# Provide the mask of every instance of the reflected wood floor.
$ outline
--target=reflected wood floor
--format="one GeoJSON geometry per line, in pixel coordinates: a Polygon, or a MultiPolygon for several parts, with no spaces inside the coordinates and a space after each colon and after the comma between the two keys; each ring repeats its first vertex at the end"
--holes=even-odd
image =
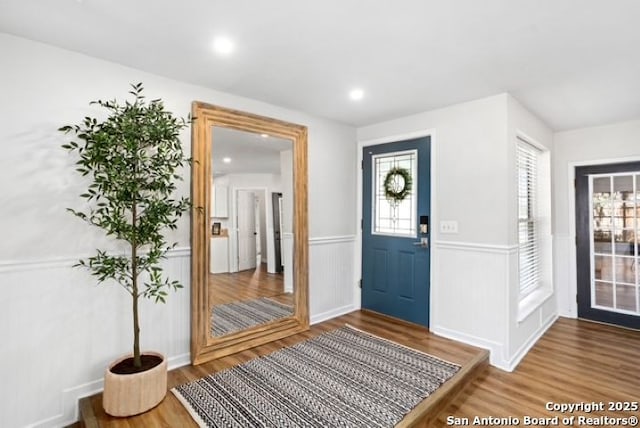
{"type": "MultiPolygon", "coordinates": [[[[444,407],[436,421],[418,420],[414,426],[427,427],[447,427],[447,417],[469,418],[472,423],[474,416],[517,417],[522,420],[523,416],[550,417],[560,415],[544,409],[547,402],[565,403],[623,401],[636,401],[640,396],[640,371],[638,367],[640,352],[640,332],[578,320],[560,318],[536,344],[512,374],[492,367],[487,367],[444,407]]],[[[430,334],[425,329],[365,312],[358,311],[312,326],[310,331],[195,367],[189,366],[170,371],[169,387],[193,380],[296,343],[302,340],[341,326],[346,323],[378,335],[463,365],[480,352],[475,348],[430,334]]],[[[160,405],[148,413],[127,419],[111,418],[102,412],[100,394],[81,400],[81,409],[88,427],[192,427],[196,425],[171,392],[160,405]]],[[[639,412],[597,412],[590,415],[637,416],[639,412]]],[[[584,414],[577,412],[566,416],[584,414]]]]}
{"type": "Polygon", "coordinates": [[[209,307],[216,305],[263,297],[268,297],[285,304],[289,305],[293,305],[293,295],[284,292],[284,274],[280,273],[267,273],[266,264],[262,264],[259,268],[232,273],[209,274],[209,307]]]}

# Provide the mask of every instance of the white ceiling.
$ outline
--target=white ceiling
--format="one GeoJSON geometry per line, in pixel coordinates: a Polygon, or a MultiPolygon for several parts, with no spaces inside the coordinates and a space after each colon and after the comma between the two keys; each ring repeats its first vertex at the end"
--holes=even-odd
{"type": "Polygon", "coordinates": [[[293,141],[270,136],[264,137],[259,134],[243,131],[220,127],[214,127],[212,138],[212,171],[215,176],[231,174],[275,174],[279,175],[281,171],[280,152],[284,150],[292,150],[293,141]],[[222,162],[225,157],[230,159],[229,163],[222,162]]]}
{"type": "Polygon", "coordinates": [[[0,0],[0,31],[40,41],[176,79],[264,101],[359,126],[504,92],[511,93],[555,130],[571,129],[640,117],[640,0],[324,0],[320,1],[278,0],[261,1],[251,0],[0,0]],[[221,58],[211,52],[212,37],[224,34],[233,39],[238,47],[232,56],[221,58]],[[365,90],[365,98],[356,103],[349,100],[346,93],[356,85],[365,90]]]}

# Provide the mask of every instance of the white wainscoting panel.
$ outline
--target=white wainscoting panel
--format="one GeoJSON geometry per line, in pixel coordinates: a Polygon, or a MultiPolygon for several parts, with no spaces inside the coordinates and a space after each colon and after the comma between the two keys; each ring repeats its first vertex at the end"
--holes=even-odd
{"type": "MultiPolygon", "coordinates": [[[[3,427],[62,427],[78,420],[78,399],[101,392],[103,372],[108,363],[122,354],[130,352],[132,339],[129,296],[116,284],[96,285],[96,281],[85,270],[71,268],[77,257],[30,261],[0,262],[0,337],[4,338],[0,361],[1,394],[0,409],[3,427]]],[[[190,316],[190,249],[173,250],[164,262],[165,273],[171,278],[179,280],[186,288],[176,293],[170,293],[166,305],[141,300],[141,339],[143,348],[159,351],[168,357],[170,369],[189,364],[190,316]]],[[[354,253],[355,235],[310,239],[310,313],[312,324],[356,310],[354,294],[354,253]]]]}
{"type": "MultiPolygon", "coordinates": [[[[110,361],[130,351],[132,339],[129,296],[116,284],[98,284],[85,270],[71,268],[78,258],[65,258],[33,261],[0,262],[0,336],[3,340],[0,364],[1,391],[0,409],[3,427],[60,427],[77,421],[78,399],[101,391],[103,371],[110,361]]],[[[143,349],[158,350],[168,357],[170,369],[189,364],[190,312],[190,253],[188,249],[173,250],[164,262],[165,273],[171,278],[179,280],[186,288],[176,293],[170,293],[166,305],[141,300],[141,338],[143,349]]],[[[310,239],[310,313],[312,324],[356,310],[354,294],[354,253],[355,235],[310,239]]]]}
{"type": "Polygon", "coordinates": [[[285,292],[293,292],[293,233],[282,233],[282,248],[283,254],[281,254],[283,264],[284,268],[284,288],[285,292]]]}
{"type": "Polygon", "coordinates": [[[310,301],[310,317],[313,324],[350,312],[357,309],[356,302],[354,302],[354,289],[357,285],[354,276],[354,254],[355,236],[346,236],[315,238],[310,239],[309,287],[310,301]]]}
{"type": "MultiPolygon", "coordinates": [[[[0,353],[0,397],[0,413],[3,427],[60,427],[77,421],[78,399],[101,391],[103,371],[110,361],[123,354],[130,352],[132,346],[130,298],[117,284],[96,285],[96,281],[85,270],[71,268],[77,258],[5,262],[0,265],[0,334],[3,349],[0,353]]],[[[162,264],[168,277],[181,281],[185,288],[169,295],[166,305],[141,300],[141,341],[143,349],[153,349],[161,352],[168,357],[171,369],[189,363],[190,311],[189,295],[190,273],[190,253],[188,249],[173,250],[162,264]]]]}
{"type": "MultiPolygon", "coordinates": [[[[554,311],[551,315],[544,317],[543,313],[546,305],[542,305],[541,308],[530,316],[532,319],[531,323],[534,327],[534,331],[521,338],[512,338],[512,347],[514,342],[519,343],[520,341],[524,342],[515,350],[510,353],[504,367],[499,367],[509,372],[513,371],[530,350],[558,318],[555,308],[555,301],[549,301],[549,305],[553,305],[554,311]]],[[[512,336],[522,336],[518,325],[515,329],[512,326],[512,336]]]]}
{"type": "Polygon", "coordinates": [[[434,245],[431,314],[431,331],[436,334],[490,350],[490,360],[492,365],[511,372],[528,351],[556,319],[555,299],[550,297],[540,304],[523,323],[517,323],[518,297],[518,267],[517,246],[481,244],[475,243],[436,241],[434,245]]]}
{"type": "Polygon", "coordinates": [[[507,300],[509,255],[517,249],[507,246],[459,242],[435,241],[433,252],[433,273],[431,301],[431,331],[436,334],[490,350],[491,363],[498,367],[504,367],[504,355],[507,337],[507,300]]]}
{"type": "Polygon", "coordinates": [[[577,309],[576,296],[577,292],[576,275],[576,258],[575,235],[558,234],[554,236],[554,279],[557,290],[558,312],[561,316],[572,318],[577,318],[577,309]]]}

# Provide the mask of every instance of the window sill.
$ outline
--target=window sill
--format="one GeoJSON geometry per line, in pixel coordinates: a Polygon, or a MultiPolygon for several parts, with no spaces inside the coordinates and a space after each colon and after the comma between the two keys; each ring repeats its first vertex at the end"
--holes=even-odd
{"type": "Polygon", "coordinates": [[[522,322],[532,313],[537,309],[548,299],[553,295],[553,291],[549,289],[539,289],[534,291],[528,295],[524,298],[520,300],[518,308],[518,313],[517,322],[522,322]]]}

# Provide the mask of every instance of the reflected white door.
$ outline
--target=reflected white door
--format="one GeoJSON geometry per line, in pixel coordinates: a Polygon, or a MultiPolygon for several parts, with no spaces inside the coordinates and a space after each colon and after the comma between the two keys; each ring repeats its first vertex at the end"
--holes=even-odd
{"type": "Polygon", "coordinates": [[[254,194],[254,219],[255,237],[256,259],[256,266],[260,266],[262,262],[261,230],[260,226],[261,218],[260,199],[254,194]]]}
{"type": "Polygon", "coordinates": [[[255,196],[254,192],[250,191],[239,190],[237,196],[237,211],[238,239],[238,267],[239,271],[247,270],[256,268],[256,232],[255,205],[255,196]]]}

